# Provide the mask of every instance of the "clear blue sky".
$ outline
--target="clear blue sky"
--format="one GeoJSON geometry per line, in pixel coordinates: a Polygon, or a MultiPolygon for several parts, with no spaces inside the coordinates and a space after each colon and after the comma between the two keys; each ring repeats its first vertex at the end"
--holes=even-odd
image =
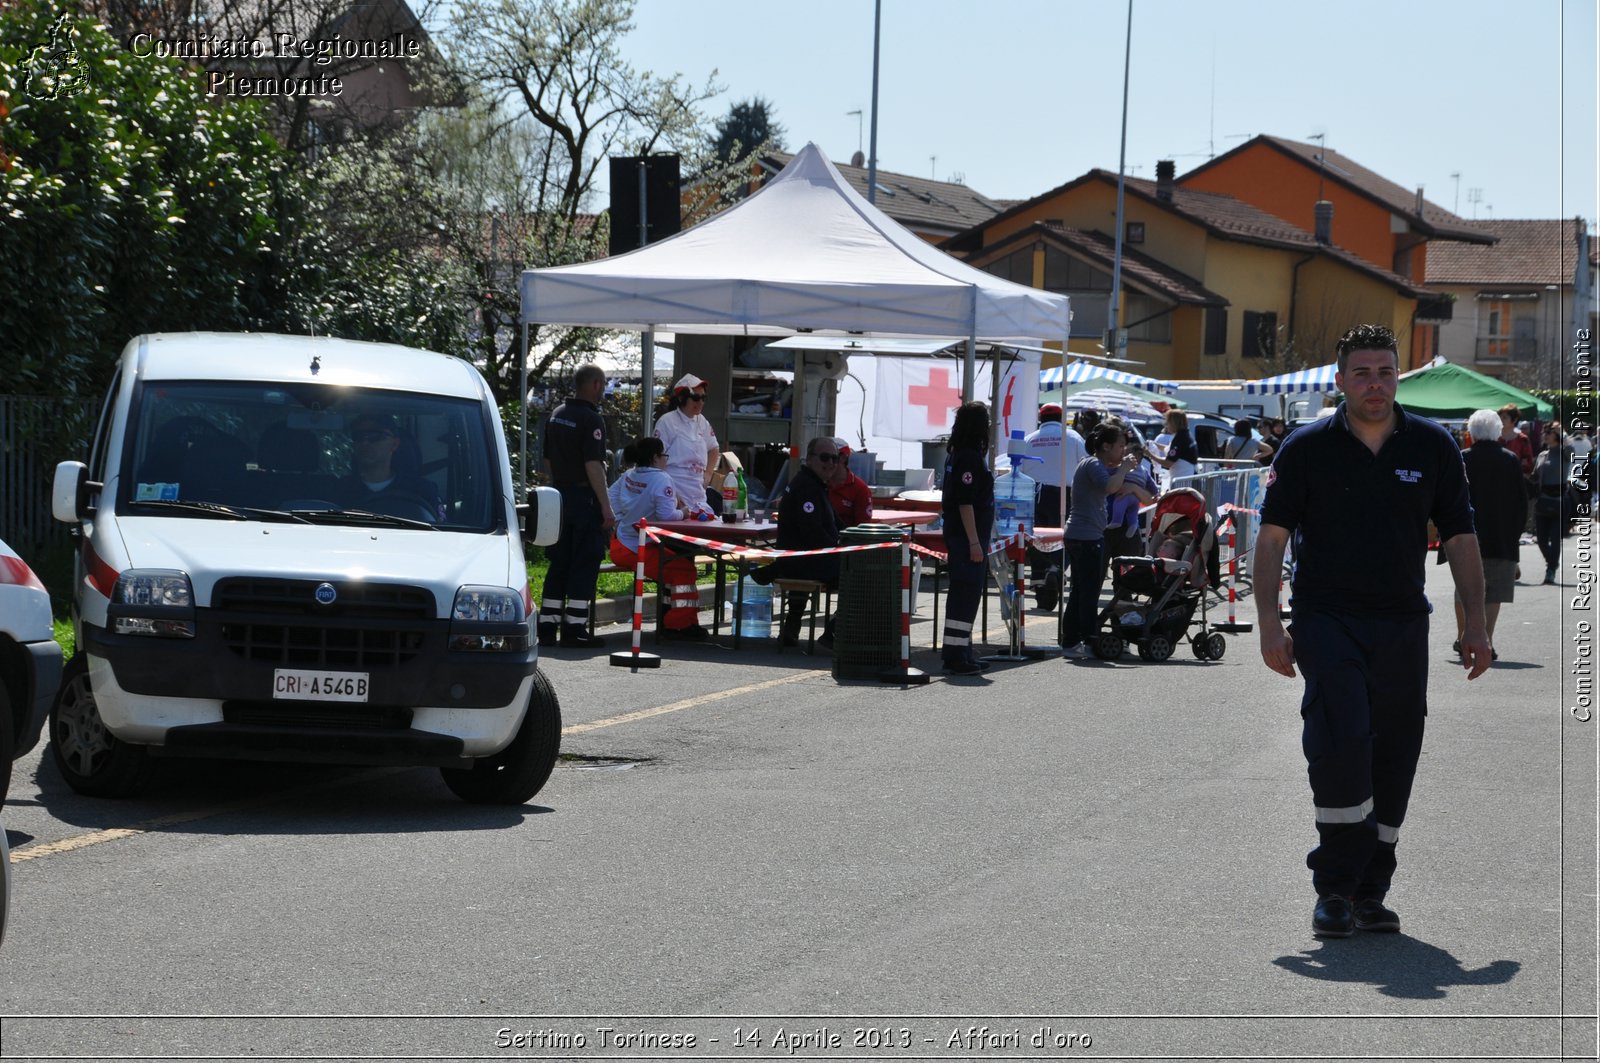
{"type": "MultiPolygon", "coordinates": [[[[1299,140],[1325,132],[1327,146],[1467,218],[1596,217],[1596,14],[1594,0],[1424,0],[1356,0],[1327,4],[1257,0],[1134,0],[1127,154],[1129,173],[1151,179],[1157,158],[1174,158],[1181,173],[1261,132],[1299,140]]],[[[994,198],[1028,198],[1096,167],[1118,168],[1126,6],[1117,0],[883,0],[878,149],[880,169],[946,179],[960,173],[969,187],[994,198]]],[[[637,67],[702,80],[714,69],[727,90],[708,111],[719,118],[733,102],[760,95],[772,104],[791,151],[811,140],[841,163],[857,149],[859,108],[863,143],[870,140],[873,0],[639,0],[626,52],[637,67]]]]}

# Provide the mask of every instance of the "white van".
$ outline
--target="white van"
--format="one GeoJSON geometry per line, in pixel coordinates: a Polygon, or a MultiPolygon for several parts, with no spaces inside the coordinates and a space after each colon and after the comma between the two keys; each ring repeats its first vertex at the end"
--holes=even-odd
{"type": "Polygon", "coordinates": [[[396,346],[309,337],[196,333],[139,336],[123,352],[98,425],[89,463],[61,462],[55,473],[53,515],[78,526],[80,541],[74,610],[78,653],[67,666],[49,721],[50,746],[66,782],[81,793],[116,797],[137,791],[151,755],[438,767],[452,791],[473,802],[522,804],[542,788],[557,758],[561,725],[558,698],[538,666],[522,540],[552,544],[559,530],[560,494],[539,487],[518,507],[498,412],[483,376],[465,360],[396,346]]]}

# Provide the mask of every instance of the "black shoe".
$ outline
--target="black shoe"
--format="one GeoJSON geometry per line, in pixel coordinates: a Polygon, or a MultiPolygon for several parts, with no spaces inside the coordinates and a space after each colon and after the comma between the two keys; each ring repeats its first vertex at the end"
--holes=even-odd
{"type": "Polygon", "coordinates": [[[688,627],[679,629],[662,629],[659,634],[663,639],[683,641],[702,642],[709,638],[709,633],[698,623],[688,627]]]}
{"type": "Polygon", "coordinates": [[[558,633],[558,625],[554,623],[538,623],[537,628],[537,640],[540,645],[553,646],[557,643],[558,633]]]}
{"type": "Polygon", "coordinates": [[[1321,938],[1340,938],[1352,936],[1354,924],[1351,904],[1348,898],[1336,894],[1319,897],[1314,910],[1312,924],[1314,936],[1321,938]]]}
{"type": "Polygon", "coordinates": [[[1353,908],[1353,924],[1356,929],[1373,932],[1397,932],[1401,929],[1399,916],[1392,910],[1386,907],[1377,899],[1368,898],[1355,900],[1353,908]]]}
{"type": "Polygon", "coordinates": [[[1543,585],[1552,585],[1556,583],[1555,572],[1554,566],[1546,569],[1545,577],[1543,581],[1543,585]]]}
{"type": "Polygon", "coordinates": [[[834,637],[832,633],[826,631],[818,637],[817,641],[818,645],[826,649],[832,650],[834,646],[834,637]]]}
{"type": "Polygon", "coordinates": [[[1453,653],[1459,657],[1461,654],[1461,644],[1459,638],[1458,640],[1453,641],[1451,649],[1453,653]]]}
{"type": "Polygon", "coordinates": [[[1059,603],[1062,583],[1062,571],[1057,568],[1052,568],[1047,571],[1043,582],[1036,593],[1036,602],[1039,608],[1046,611],[1053,611],[1059,603]]]}
{"type": "Polygon", "coordinates": [[[562,646],[574,648],[599,648],[605,645],[605,639],[597,635],[591,637],[583,627],[569,626],[561,628],[560,642],[562,646]]]}
{"type": "Polygon", "coordinates": [[[982,664],[960,658],[948,659],[944,662],[943,668],[944,674],[959,675],[972,675],[981,674],[985,668],[982,664]]]}

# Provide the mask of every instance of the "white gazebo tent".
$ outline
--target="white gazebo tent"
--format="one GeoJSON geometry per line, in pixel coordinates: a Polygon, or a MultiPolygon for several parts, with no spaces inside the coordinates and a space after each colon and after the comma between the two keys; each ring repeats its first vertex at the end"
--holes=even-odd
{"type": "Polygon", "coordinates": [[[1019,285],[983,272],[927,244],[860,197],[814,144],[809,144],[762,190],[726,211],[672,237],[628,253],[586,263],[525,271],[520,282],[525,351],[529,325],[542,324],[688,333],[780,336],[806,332],[836,332],[844,335],[937,337],[966,342],[963,396],[970,399],[978,341],[1033,344],[1069,338],[1068,297],[1019,285]]]}

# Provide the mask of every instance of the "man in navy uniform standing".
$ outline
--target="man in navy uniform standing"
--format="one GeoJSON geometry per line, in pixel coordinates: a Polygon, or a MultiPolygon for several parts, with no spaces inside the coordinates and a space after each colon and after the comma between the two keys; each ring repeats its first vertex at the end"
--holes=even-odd
{"type": "Polygon", "coordinates": [[[541,645],[553,645],[559,632],[561,645],[576,647],[602,646],[604,639],[588,635],[588,622],[598,574],[615,520],[605,479],[606,427],[598,408],[606,383],[604,370],[592,363],[581,366],[574,375],[574,396],[554,410],[545,426],[543,469],[562,496],[561,528],[558,540],[548,551],[549,565],[543,590],[538,623],[538,638],[541,645]]]}
{"type": "Polygon", "coordinates": [[[1399,360],[1393,332],[1380,325],[1357,325],[1338,341],[1336,382],[1346,398],[1334,415],[1300,429],[1285,441],[1269,472],[1253,571],[1262,658],[1270,669],[1293,678],[1297,661],[1306,676],[1300,715],[1319,842],[1306,859],[1317,895],[1311,927],[1317,937],[1347,937],[1355,930],[1398,932],[1399,916],[1384,904],[1397,863],[1396,847],[1421,749],[1426,711],[1428,604],[1424,591],[1429,519],[1437,527],[1466,616],[1460,649],[1469,680],[1484,673],[1492,657],[1485,625],[1484,580],[1460,449],[1445,429],[1395,404],[1399,360]],[[1291,626],[1286,633],[1277,613],[1282,559],[1292,534],[1295,543],[1291,626]]]}

